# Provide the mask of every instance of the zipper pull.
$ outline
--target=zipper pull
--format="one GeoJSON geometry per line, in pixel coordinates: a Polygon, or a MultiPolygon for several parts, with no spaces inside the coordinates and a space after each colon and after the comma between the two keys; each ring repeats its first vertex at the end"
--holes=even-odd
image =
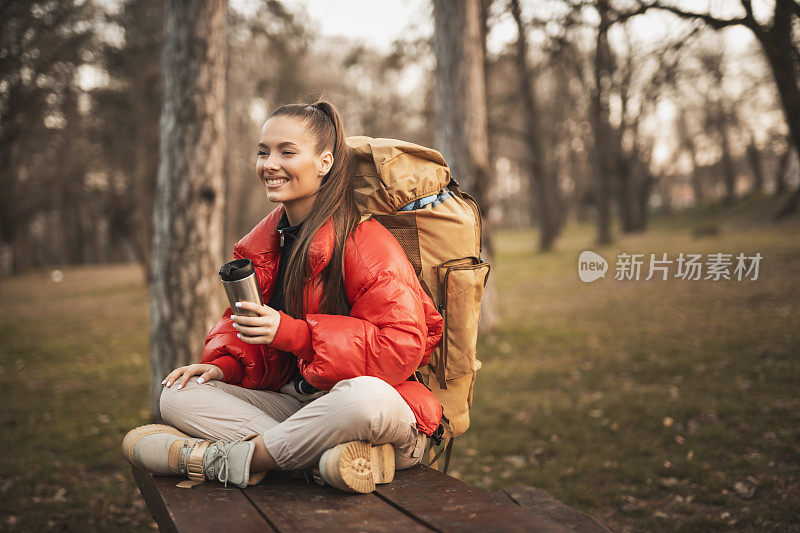
{"type": "Polygon", "coordinates": [[[280,234],[280,247],[282,248],[284,245],[284,235],[283,230],[278,230],[280,234]]]}

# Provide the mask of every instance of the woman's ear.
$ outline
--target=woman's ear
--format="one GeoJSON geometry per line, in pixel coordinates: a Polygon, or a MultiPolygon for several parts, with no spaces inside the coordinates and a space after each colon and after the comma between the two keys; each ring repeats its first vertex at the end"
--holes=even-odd
{"type": "Polygon", "coordinates": [[[319,175],[322,176],[326,175],[330,170],[332,166],[333,162],[333,155],[329,150],[325,150],[322,155],[320,159],[320,164],[319,175]]]}

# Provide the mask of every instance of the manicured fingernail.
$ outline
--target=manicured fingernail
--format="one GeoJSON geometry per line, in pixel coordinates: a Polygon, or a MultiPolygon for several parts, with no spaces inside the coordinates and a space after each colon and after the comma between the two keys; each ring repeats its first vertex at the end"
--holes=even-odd
{"type": "Polygon", "coordinates": [[[197,378],[197,380],[196,380],[198,384],[202,384],[204,382],[204,378],[200,377],[201,378],[197,378]]]}
{"type": "Polygon", "coordinates": [[[232,321],[233,320],[236,318],[236,317],[237,316],[232,314],[230,317],[232,321]]]}
{"type": "Polygon", "coordinates": [[[166,377],[161,383],[162,385],[166,383],[166,377]]]}
{"type": "Polygon", "coordinates": [[[241,302],[236,302],[235,305],[237,307],[242,307],[242,306],[241,302]]]}
{"type": "Polygon", "coordinates": [[[181,389],[183,385],[181,384],[179,384],[177,388],[179,390],[181,389]]]}
{"type": "Polygon", "coordinates": [[[171,386],[172,382],[170,381],[168,382],[167,382],[166,386],[169,387],[171,386]]]}
{"type": "Polygon", "coordinates": [[[237,333],[236,336],[240,339],[241,339],[241,335],[237,333]]]}

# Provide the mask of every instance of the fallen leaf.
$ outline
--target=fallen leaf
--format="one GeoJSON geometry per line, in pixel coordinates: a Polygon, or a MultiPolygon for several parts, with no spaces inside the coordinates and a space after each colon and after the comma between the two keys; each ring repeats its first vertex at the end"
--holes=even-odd
{"type": "Polygon", "coordinates": [[[756,490],[756,486],[747,481],[737,481],[734,485],[733,489],[737,495],[744,499],[752,499],[755,495],[756,490]]]}

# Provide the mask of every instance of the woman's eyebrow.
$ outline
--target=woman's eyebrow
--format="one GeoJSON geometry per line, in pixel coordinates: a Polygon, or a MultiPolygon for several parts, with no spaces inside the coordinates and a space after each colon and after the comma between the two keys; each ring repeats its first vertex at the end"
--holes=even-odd
{"type": "MultiPolygon", "coordinates": [[[[279,148],[287,146],[298,147],[298,145],[297,144],[290,141],[285,141],[278,144],[279,148]]],[[[268,148],[268,146],[262,143],[258,143],[258,148],[268,148]]]]}

